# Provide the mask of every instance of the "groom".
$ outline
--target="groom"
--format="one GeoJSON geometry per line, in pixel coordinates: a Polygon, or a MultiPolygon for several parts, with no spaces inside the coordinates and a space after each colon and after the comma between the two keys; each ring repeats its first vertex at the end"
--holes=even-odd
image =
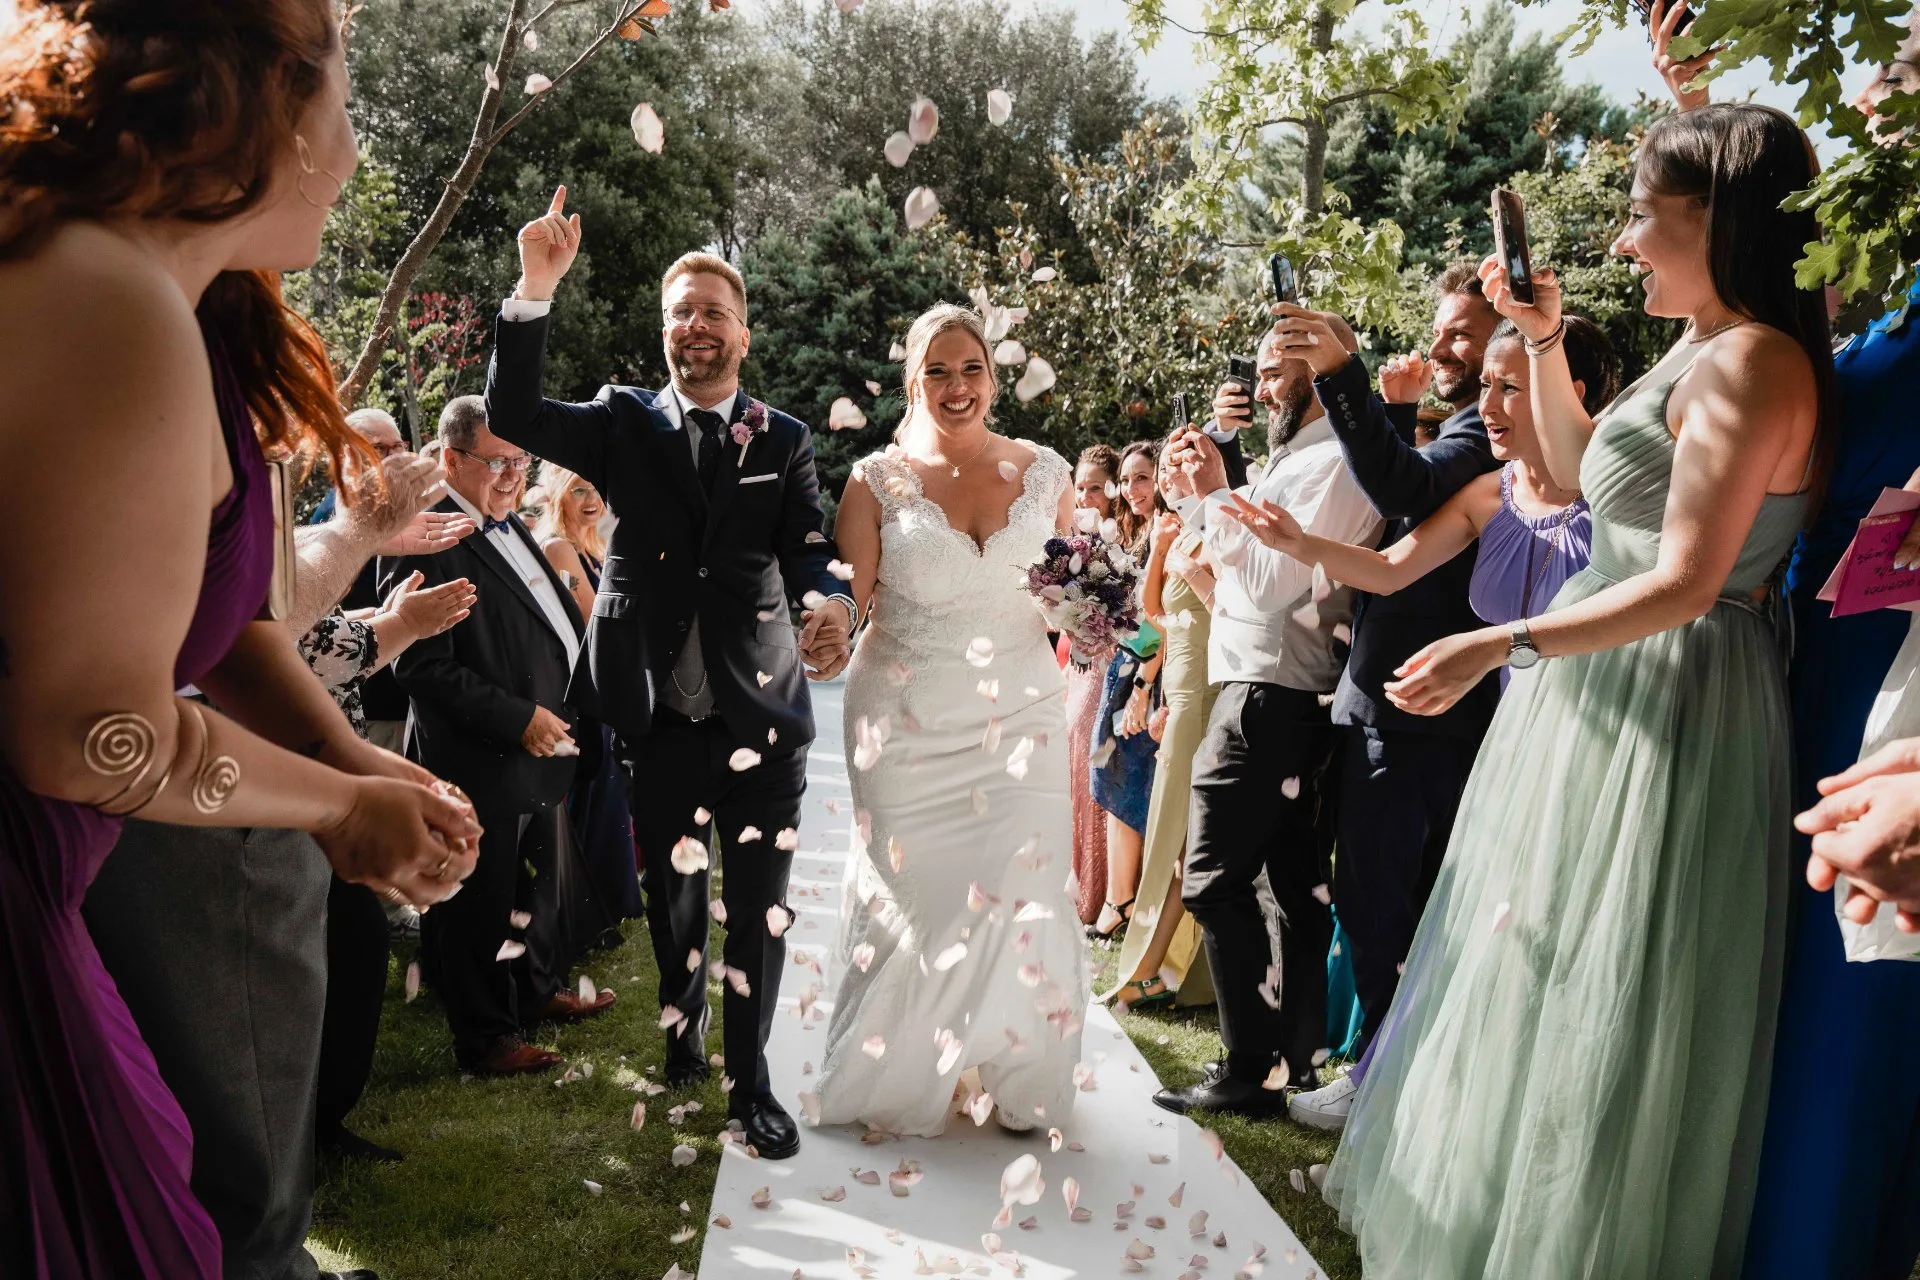
{"type": "Polygon", "coordinates": [[[490,428],[499,436],[578,474],[599,489],[618,518],[568,701],[611,727],[631,782],[632,809],[668,1041],[667,1082],[676,1088],[706,1077],[708,851],[716,826],[724,863],[723,1040],[731,1112],[760,1156],[779,1160],[798,1151],[797,1127],[773,1097],[765,1052],[786,953],[779,933],[794,916],[783,902],[805,782],[805,759],[815,729],[804,676],[827,679],[846,663],[854,604],[830,570],[836,549],[826,536],[808,427],[742,394],[737,375],[749,343],[743,282],[735,269],[713,254],[688,253],[667,269],[662,284],[663,344],[672,384],[660,392],[609,385],[587,404],[544,399],[542,386],[551,299],[580,248],[580,217],[565,215],[563,186],[546,213],[518,233],[522,277],[498,318],[485,398],[490,428]],[[788,609],[795,596],[807,605],[797,647],[788,609]]]}

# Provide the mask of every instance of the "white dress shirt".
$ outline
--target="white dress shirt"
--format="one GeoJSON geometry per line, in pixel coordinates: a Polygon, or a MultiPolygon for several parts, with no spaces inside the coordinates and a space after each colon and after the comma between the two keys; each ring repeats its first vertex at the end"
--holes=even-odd
{"type": "MultiPolygon", "coordinates": [[[[1237,522],[1220,513],[1228,506],[1228,490],[1184,498],[1173,504],[1187,526],[1202,533],[1217,567],[1209,651],[1209,682],[1258,682],[1323,694],[1337,685],[1343,664],[1334,652],[1334,629],[1351,620],[1352,590],[1334,583],[1322,601],[1312,601],[1313,567],[1265,545],[1237,522]]],[[[1236,491],[1253,502],[1270,501],[1288,510],[1308,533],[1352,544],[1372,545],[1384,523],[1350,473],[1329,422],[1322,416],[1302,429],[1287,447],[1275,453],[1259,481],[1236,491]]]]}
{"type": "MultiPolygon", "coordinates": [[[[565,647],[569,673],[576,667],[579,652],[579,640],[543,562],[533,550],[511,528],[495,528],[482,534],[526,584],[550,625],[565,647]]],[[[449,486],[448,494],[463,512],[484,528],[486,519],[477,507],[449,486]]]]}

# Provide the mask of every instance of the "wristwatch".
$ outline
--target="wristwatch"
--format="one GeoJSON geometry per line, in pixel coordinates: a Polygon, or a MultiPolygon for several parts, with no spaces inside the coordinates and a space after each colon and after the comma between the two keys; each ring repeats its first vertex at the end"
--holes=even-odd
{"type": "Polygon", "coordinates": [[[1509,630],[1510,644],[1507,662],[1510,667],[1517,670],[1529,669],[1541,660],[1541,655],[1535,646],[1526,619],[1522,618],[1511,622],[1509,630]]]}

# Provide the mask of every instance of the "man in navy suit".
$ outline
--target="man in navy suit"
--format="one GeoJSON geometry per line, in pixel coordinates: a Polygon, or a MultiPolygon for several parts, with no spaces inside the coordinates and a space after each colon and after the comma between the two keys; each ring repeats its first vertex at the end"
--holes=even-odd
{"type": "Polygon", "coordinates": [[[664,273],[662,340],[672,382],[660,392],[610,385],[585,404],[546,399],[541,389],[553,292],[580,249],[580,217],[564,215],[564,186],[547,212],[519,232],[522,277],[498,318],[486,392],[489,424],[502,437],[579,474],[599,489],[618,519],[568,700],[613,728],[632,783],[632,807],[668,1036],[667,1081],[677,1087],[706,1076],[708,854],[716,828],[724,864],[723,1034],[730,1112],[761,1157],[784,1158],[798,1150],[797,1127],[773,1097],[765,1050],[786,953],[780,934],[793,917],[784,900],[814,724],[805,679],[837,675],[848,659],[854,606],[833,570],[836,549],[825,533],[810,433],[804,424],[743,394],[737,375],[750,341],[744,286],[737,271],[713,254],[687,254],[664,273]],[[790,602],[805,606],[799,641],[789,620],[790,602]]]}

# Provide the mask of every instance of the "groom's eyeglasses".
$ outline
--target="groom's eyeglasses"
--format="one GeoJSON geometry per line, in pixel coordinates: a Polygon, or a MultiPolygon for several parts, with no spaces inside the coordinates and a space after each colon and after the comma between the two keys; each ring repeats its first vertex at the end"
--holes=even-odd
{"type": "Polygon", "coordinates": [[[508,470],[518,473],[526,472],[532,462],[532,454],[524,453],[510,457],[486,457],[462,448],[450,446],[454,452],[460,453],[485,467],[491,475],[496,477],[508,470]]]}
{"type": "Polygon", "coordinates": [[[664,311],[664,315],[675,327],[684,328],[690,326],[697,317],[711,327],[721,327],[731,320],[739,320],[737,314],[729,308],[719,304],[709,304],[702,306],[682,303],[664,311]]]}

